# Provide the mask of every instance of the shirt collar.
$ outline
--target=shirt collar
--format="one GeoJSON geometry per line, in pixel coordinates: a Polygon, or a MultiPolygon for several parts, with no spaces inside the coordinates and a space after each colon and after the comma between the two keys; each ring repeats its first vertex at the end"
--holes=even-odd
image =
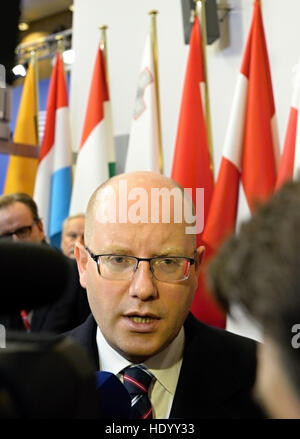
{"type": "MultiPolygon", "coordinates": [[[[184,346],[184,328],[182,327],[175,339],[161,352],[150,358],[143,363],[150,371],[160,383],[168,392],[174,395],[176,388],[181,366],[184,346]]],[[[96,336],[101,371],[107,371],[119,376],[121,371],[132,364],[132,363],[115,351],[107,342],[98,325],[96,336]]]]}

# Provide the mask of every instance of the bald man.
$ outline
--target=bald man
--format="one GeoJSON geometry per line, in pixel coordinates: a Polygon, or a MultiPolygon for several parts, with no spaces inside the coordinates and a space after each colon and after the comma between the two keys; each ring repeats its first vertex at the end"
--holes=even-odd
{"type": "Polygon", "coordinates": [[[197,279],[204,247],[196,248],[196,241],[192,226],[193,213],[191,201],[180,186],[171,179],[152,172],[136,172],[117,176],[109,180],[94,192],[88,204],[85,227],[85,246],[79,243],[74,246],[82,286],[86,289],[92,314],[83,325],[68,333],[79,341],[86,348],[94,362],[96,370],[112,372],[122,381],[132,397],[132,418],[240,418],[260,416],[260,410],[253,404],[251,394],[256,368],[256,346],[254,341],[208,326],[196,320],[189,312],[197,284],[197,279]]]}

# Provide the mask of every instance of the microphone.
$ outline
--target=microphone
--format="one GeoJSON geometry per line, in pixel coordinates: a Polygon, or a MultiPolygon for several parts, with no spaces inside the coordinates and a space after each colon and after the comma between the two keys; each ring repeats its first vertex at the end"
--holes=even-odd
{"type": "Polygon", "coordinates": [[[1,289],[1,302],[0,309],[2,314],[19,310],[24,308],[29,309],[52,303],[60,297],[65,289],[72,273],[70,264],[67,258],[56,249],[46,245],[34,243],[24,242],[0,241],[0,259],[1,275],[0,279],[1,289]]]}
{"type": "Polygon", "coordinates": [[[106,419],[130,419],[131,404],[131,400],[130,396],[128,392],[120,380],[113,374],[109,372],[101,371],[102,372],[96,371],[96,390],[99,397],[100,409],[100,414],[101,418],[106,419]]]}

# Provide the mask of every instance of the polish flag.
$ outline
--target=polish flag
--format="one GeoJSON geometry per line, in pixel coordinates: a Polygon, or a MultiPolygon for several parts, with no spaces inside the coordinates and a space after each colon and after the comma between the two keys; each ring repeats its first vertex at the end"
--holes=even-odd
{"type": "Polygon", "coordinates": [[[43,221],[45,232],[52,244],[59,248],[61,238],[62,224],[64,220],[68,215],[72,185],[72,151],[67,90],[63,62],[60,53],[57,53],[56,58],[51,77],[47,102],[47,108],[45,130],[40,152],[39,162],[36,176],[34,192],[34,198],[38,206],[40,216],[43,221]]]}
{"type": "Polygon", "coordinates": [[[113,138],[109,95],[105,69],[104,53],[99,47],[97,51],[89,94],[80,147],[78,153],[73,188],[70,211],[70,215],[85,212],[89,199],[92,194],[97,187],[109,178],[109,165],[108,148],[113,146],[113,138]]]}
{"type": "Polygon", "coordinates": [[[300,121],[298,116],[300,101],[300,61],[297,68],[297,69],[289,116],[284,143],[278,174],[276,185],[276,189],[278,189],[287,181],[295,178],[299,178],[300,164],[300,121]]]}
{"type": "Polygon", "coordinates": [[[239,198],[240,180],[250,213],[253,213],[256,207],[268,199],[274,191],[276,180],[279,158],[278,140],[271,77],[261,12],[260,2],[255,0],[251,25],[238,78],[221,161],[219,172],[203,237],[205,243],[211,253],[215,252],[225,238],[235,230],[239,198]]]}

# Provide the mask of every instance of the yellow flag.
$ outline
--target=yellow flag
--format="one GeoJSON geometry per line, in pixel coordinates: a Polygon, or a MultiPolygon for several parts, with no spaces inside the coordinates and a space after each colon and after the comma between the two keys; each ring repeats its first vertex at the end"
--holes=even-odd
{"type": "MultiPolygon", "coordinates": [[[[24,83],[23,91],[20,103],[14,136],[14,142],[19,143],[33,145],[38,145],[38,136],[37,119],[38,115],[37,100],[37,86],[34,62],[31,60],[24,83]]],[[[24,192],[32,196],[33,195],[38,159],[11,155],[9,160],[4,191],[5,194],[16,192],[24,192]]]]}

